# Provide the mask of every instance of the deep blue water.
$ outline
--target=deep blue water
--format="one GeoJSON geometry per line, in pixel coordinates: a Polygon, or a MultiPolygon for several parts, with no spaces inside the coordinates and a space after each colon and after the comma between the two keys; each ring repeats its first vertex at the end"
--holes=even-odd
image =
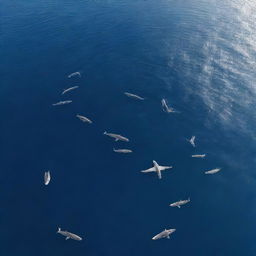
{"type": "Polygon", "coordinates": [[[255,110],[256,84],[256,2],[247,0],[196,0],[192,1],[176,0],[99,0],[75,1],[65,0],[13,1],[1,0],[1,62],[0,110],[1,116],[0,131],[1,165],[0,188],[0,256],[7,256],[66,256],[70,255],[115,256],[145,255],[212,256],[256,256],[256,206],[256,114],[255,110]],[[153,158],[163,165],[173,165],[174,169],[162,173],[164,179],[158,180],[156,174],[143,174],[139,171],[151,167],[153,158]],[[65,239],[56,233],[58,227],[77,233],[84,238],[82,242],[65,239]],[[152,241],[152,237],[165,228],[177,228],[171,239],[152,241]],[[130,138],[130,143],[115,142],[102,134],[105,130],[121,134],[130,138]],[[168,114],[162,111],[160,102],[165,97],[171,106],[179,110],[180,114],[168,114]],[[191,203],[179,209],[169,207],[170,203],[191,197],[191,203]],[[132,148],[134,153],[126,156],[112,152],[113,148],[132,148]],[[143,102],[130,99],[124,95],[125,90],[147,98],[143,102]],[[47,188],[43,183],[43,173],[49,169],[53,177],[47,188]],[[84,124],[76,118],[76,114],[85,115],[94,121],[92,125],[84,124]],[[212,176],[204,175],[204,171],[221,166],[222,171],[212,176]],[[53,108],[51,103],[72,99],[72,104],[53,108]],[[76,85],[80,88],[61,97],[62,89],[76,85]],[[83,72],[81,78],[67,79],[68,74],[77,71],[83,72]],[[206,159],[192,159],[191,154],[207,153],[206,159]],[[196,148],[192,147],[185,139],[196,136],[196,148]]]}

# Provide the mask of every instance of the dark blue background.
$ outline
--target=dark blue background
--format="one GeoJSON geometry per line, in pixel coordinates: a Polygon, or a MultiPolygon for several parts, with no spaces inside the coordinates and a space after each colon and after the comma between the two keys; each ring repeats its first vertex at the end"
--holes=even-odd
{"type": "Polygon", "coordinates": [[[129,0],[105,0],[75,1],[65,0],[13,1],[1,0],[1,23],[0,150],[0,256],[112,255],[135,255],[256,256],[255,233],[256,172],[255,167],[256,116],[255,111],[256,4],[252,1],[230,0],[197,0],[193,1],[177,0],[129,0]],[[174,165],[173,170],[163,172],[163,180],[158,180],[156,174],[143,174],[139,171],[151,167],[153,159],[164,165],[174,165]],[[57,226],[75,233],[85,238],[81,243],[56,235],[57,226]],[[152,237],[165,228],[177,228],[170,240],[151,241],[152,237]],[[116,142],[102,135],[104,130],[121,134],[130,138],[130,143],[116,142]],[[180,114],[169,114],[162,112],[160,102],[165,97],[171,106],[179,110],[180,114]],[[191,203],[180,209],[168,207],[171,202],[191,197],[191,203]],[[126,90],[147,98],[144,102],[132,100],[123,95],[126,90]],[[134,154],[125,155],[114,153],[112,147],[133,148],[134,154]],[[52,180],[47,188],[43,183],[43,175],[45,170],[51,170],[52,180]],[[84,124],[76,118],[76,114],[85,115],[95,122],[91,125],[84,124]],[[222,166],[222,172],[212,176],[204,175],[204,171],[222,166]],[[54,107],[50,104],[66,99],[74,102],[69,105],[54,107]],[[82,72],[82,79],[68,79],[67,75],[76,71],[82,72]],[[61,96],[62,89],[76,85],[81,88],[61,96]],[[193,148],[185,139],[196,135],[197,148],[193,148]],[[191,154],[207,154],[206,159],[192,159],[191,154]]]}

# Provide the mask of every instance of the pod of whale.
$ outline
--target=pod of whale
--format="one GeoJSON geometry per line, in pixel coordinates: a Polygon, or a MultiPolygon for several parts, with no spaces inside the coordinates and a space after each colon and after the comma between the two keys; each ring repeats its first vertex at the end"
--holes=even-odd
{"type": "Polygon", "coordinates": [[[168,206],[175,207],[181,208],[181,206],[186,204],[190,202],[190,198],[186,199],[188,200],[181,200],[173,203],[168,206]]]}
{"type": "Polygon", "coordinates": [[[71,239],[79,241],[83,240],[82,239],[81,237],[73,233],[66,231],[62,231],[61,228],[58,228],[57,234],[58,233],[66,237],[66,240],[71,239]]]}
{"type": "Polygon", "coordinates": [[[220,171],[222,169],[220,168],[216,168],[205,172],[205,174],[214,174],[220,171]]]}
{"type": "Polygon", "coordinates": [[[139,100],[143,100],[145,99],[135,94],[130,93],[126,92],[124,94],[129,97],[132,98],[139,100]]]}
{"type": "Polygon", "coordinates": [[[164,230],[158,234],[153,237],[152,240],[156,240],[164,238],[166,238],[170,239],[170,235],[176,231],[176,229],[166,229],[164,230]]]}
{"type": "Polygon", "coordinates": [[[44,184],[47,185],[48,185],[51,179],[50,171],[48,171],[44,173],[44,184]]]}
{"type": "Polygon", "coordinates": [[[103,134],[107,136],[111,137],[115,139],[115,141],[122,141],[129,142],[129,139],[121,135],[112,133],[109,133],[105,131],[103,134]]]}
{"type": "Polygon", "coordinates": [[[85,122],[91,124],[92,122],[90,119],[84,116],[78,114],[75,116],[83,122],[85,122]]]}
{"type": "MultiPolygon", "coordinates": [[[[158,164],[154,159],[153,162],[153,167],[140,171],[143,173],[148,173],[153,172],[157,173],[158,178],[161,179],[162,177],[162,171],[167,170],[172,168],[172,166],[162,166],[158,164]]],[[[65,230],[65,231],[58,227],[57,233],[65,237],[66,240],[71,239],[81,241],[82,239],[81,237],[75,234],[65,230]]],[[[176,229],[165,229],[153,237],[152,240],[156,240],[164,238],[170,238],[170,235],[176,231],[176,229]]],[[[105,132],[103,134],[114,139],[116,141],[120,141],[129,142],[129,139],[119,134],[105,132]]],[[[177,111],[168,105],[167,100],[163,98],[161,101],[161,105],[164,112],[171,113],[180,113],[177,111]]],[[[169,204],[170,207],[176,207],[180,208],[184,205],[190,203],[190,198],[184,200],[180,200],[173,203],[169,204]]],[[[122,148],[117,149],[113,148],[113,151],[117,153],[128,154],[134,152],[130,149],[122,148]]],[[[126,96],[137,100],[143,100],[146,99],[138,95],[127,92],[123,92],[126,96]]],[[[44,174],[44,184],[47,185],[50,183],[51,177],[50,171],[46,171],[44,174]]],[[[76,114],[76,117],[83,122],[90,124],[93,122],[88,118],[79,114],[76,114]]],[[[72,100],[63,100],[51,105],[56,106],[63,105],[72,103],[72,100]]],[[[63,90],[61,94],[63,95],[66,93],[79,88],[79,86],[74,86],[63,90]]],[[[211,170],[205,171],[205,174],[214,174],[220,171],[222,168],[216,168],[211,170]]],[[[185,139],[194,147],[196,147],[195,142],[196,137],[192,136],[190,139],[185,139]]],[[[194,154],[190,156],[193,158],[205,158],[206,154],[194,154]]],[[[74,77],[76,76],[81,77],[81,72],[75,72],[68,75],[68,78],[74,77]]]]}

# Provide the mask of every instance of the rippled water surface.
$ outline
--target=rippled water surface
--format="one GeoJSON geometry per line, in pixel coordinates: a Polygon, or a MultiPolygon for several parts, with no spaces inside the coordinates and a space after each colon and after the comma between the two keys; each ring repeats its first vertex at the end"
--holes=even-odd
{"type": "Polygon", "coordinates": [[[0,144],[1,151],[0,202],[0,255],[7,256],[55,256],[59,255],[126,256],[137,255],[256,256],[256,206],[256,110],[256,2],[251,0],[197,0],[193,1],[177,0],[105,0],[66,0],[12,1],[2,0],[1,5],[0,65],[1,71],[0,100],[1,123],[0,144]],[[139,171],[151,167],[153,159],[163,165],[173,165],[173,169],[162,173],[163,179],[158,181],[156,174],[144,174],[139,171]],[[84,237],[82,242],[67,240],[56,233],[58,226],[84,237]],[[150,239],[165,228],[175,228],[176,232],[168,239],[154,241],[150,239]],[[104,131],[119,133],[129,138],[131,142],[116,142],[102,135],[104,131]],[[177,109],[180,113],[168,114],[162,111],[160,102],[162,98],[166,99],[171,107],[177,109]],[[181,209],[169,207],[169,203],[188,198],[192,201],[181,209]],[[123,95],[127,91],[146,97],[144,101],[132,100],[123,95]],[[43,183],[43,172],[50,169],[52,176],[51,182],[46,188],[43,183]],[[84,124],[76,118],[76,114],[85,115],[94,121],[92,125],[84,124]],[[112,148],[131,148],[134,152],[128,155],[114,153],[112,148]],[[72,104],[55,107],[51,105],[61,100],[73,100],[72,104]],[[205,175],[204,172],[221,166],[222,171],[214,175],[205,175]],[[62,89],[79,85],[78,89],[61,96],[62,89]],[[83,77],[67,79],[68,74],[79,70],[83,77]],[[196,135],[196,148],[192,147],[187,141],[192,135],[196,135]],[[207,154],[206,159],[193,159],[191,154],[207,154]]]}

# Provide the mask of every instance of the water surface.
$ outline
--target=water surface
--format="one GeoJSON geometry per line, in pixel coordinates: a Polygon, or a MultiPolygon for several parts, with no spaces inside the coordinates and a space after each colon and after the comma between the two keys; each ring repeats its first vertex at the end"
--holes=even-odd
{"type": "Polygon", "coordinates": [[[1,5],[1,71],[0,102],[1,119],[0,238],[0,251],[3,256],[110,255],[138,255],[251,256],[256,255],[255,237],[256,233],[255,211],[256,187],[255,161],[256,117],[255,111],[256,81],[255,69],[256,61],[256,5],[254,1],[228,0],[197,0],[193,1],[175,0],[146,0],[44,1],[3,1],[1,5]],[[164,165],[173,165],[173,170],[163,172],[163,180],[158,180],[156,175],[143,174],[139,171],[151,167],[153,159],[164,165]],[[57,226],[75,233],[85,238],[82,242],[67,240],[56,234],[57,226]],[[170,240],[151,241],[152,237],[165,228],[177,228],[170,240]],[[119,133],[130,138],[130,143],[114,141],[102,135],[104,131],[119,133]],[[167,114],[162,111],[160,102],[163,97],[181,114],[167,114]],[[191,197],[191,203],[180,209],[168,207],[171,202],[191,197]],[[143,102],[131,100],[124,95],[125,90],[147,98],[143,102]],[[135,152],[129,155],[122,155],[112,152],[113,147],[130,148],[135,152]],[[75,114],[85,115],[95,122],[91,125],[87,125],[76,119],[75,114]],[[51,170],[52,180],[47,188],[43,183],[43,172],[51,170]],[[72,99],[73,104],[53,108],[51,103],[72,99]],[[223,168],[220,173],[211,176],[204,175],[204,171],[218,167],[223,168]],[[62,89],[78,85],[79,89],[61,96],[62,89]],[[76,71],[82,72],[82,78],[67,79],[68,74],[76,71]],[[195,135],[197,147],[193,148],[185,139],[195,135]],[[208,154],[205,159],[192,159],[191,154],[208,154]]]}

